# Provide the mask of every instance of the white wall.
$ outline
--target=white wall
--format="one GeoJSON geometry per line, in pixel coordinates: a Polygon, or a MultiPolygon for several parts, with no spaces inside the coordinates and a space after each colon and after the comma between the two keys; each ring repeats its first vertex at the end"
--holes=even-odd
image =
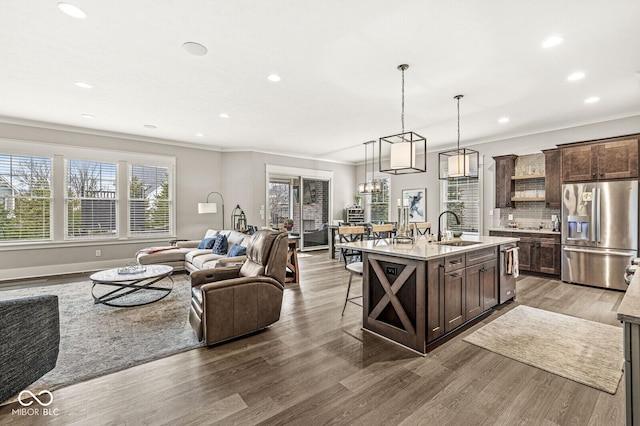
{"type": "MultiPolygon", "coordinates": [[[[480,155],[484,155],[483,208],[483,219],[484,233],[487,234],[493,217],[489,215],[489,210],[494,208],[495,202],[495,163],[492,157],[506,154],[522,155],[538,153],[543,149],[555,148],[559,144],[613,137],[636,133],[640,133],[640,115],[628,118],[587,125],[579,126],[537,134],[482,143],[469,147],[479,151],[480,155]]],[[[376,172],[376,177],[391,177],[391,216],[390,220],[397,220],[396,200],[401,197],[402,189],[421,188],[427,188],[427,221],[432,221],[432,227],[437,228],[437,218],[441,210],[440,205],[440,182],[438,178],[438,152],[429,152],[427,156],[427,172],[397,176],[376,172]]],[[[359,183],[364,179],[364,165],[358,165],[356,172],[356,179],[359,183]]]]}

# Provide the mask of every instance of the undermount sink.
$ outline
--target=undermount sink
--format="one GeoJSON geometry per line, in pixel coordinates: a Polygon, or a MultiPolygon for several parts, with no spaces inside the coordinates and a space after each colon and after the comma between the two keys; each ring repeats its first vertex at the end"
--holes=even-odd
{"type": "Polygon", "coordinates": [[[475,245],[480,244],[479,242],[469,241],[465,241],[460,241],[439,242],[438,244],[442,245],[453,246],[458,246],[456,247],[475,245]]]}

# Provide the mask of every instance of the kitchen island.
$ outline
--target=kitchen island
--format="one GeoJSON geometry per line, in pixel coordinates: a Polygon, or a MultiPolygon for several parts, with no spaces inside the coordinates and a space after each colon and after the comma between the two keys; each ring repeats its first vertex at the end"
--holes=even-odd
{"type": "Polygon", "coordinates": [[[504,258],[506,251],[514,247],[519,238],[481,236],[440,243],[435,242],[429,243],[426,238],[419,238],[412,244],[393,243],[391,239],[374,240],[338,244],[337,247],[362,251],[363,271],[363,328],[423,354],[443,339],[487,313],[495,306],[515,297],[515,280],[512,275],[506,275],[504,258]]]}

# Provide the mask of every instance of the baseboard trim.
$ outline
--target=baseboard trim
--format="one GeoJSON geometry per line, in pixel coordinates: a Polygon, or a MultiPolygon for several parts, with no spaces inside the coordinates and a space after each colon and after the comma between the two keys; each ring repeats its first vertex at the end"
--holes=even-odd
{"type": "Polygon", "coordinates": [[[119,267],[131,263],[131,258],[124,259],[116,259],[101,261],[54,265],[38,266],[23,268],[4,269],[0,281],[0,287],[3,281],[11,281],[25,279],[30,279],[49,276],[79,273],[83,273],[112,268],[119,267]]]}

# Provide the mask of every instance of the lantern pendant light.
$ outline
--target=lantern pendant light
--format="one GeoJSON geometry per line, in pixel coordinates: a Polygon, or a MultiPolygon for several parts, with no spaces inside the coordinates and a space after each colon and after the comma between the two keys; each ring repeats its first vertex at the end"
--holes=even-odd
{"type": "Polygon", "coordinates": [[[406,64],[401,64],[396,68],[402,72],[402,107],[401,118],[402,132],[399,134],[379,138],[379,171],[396,175],[402,174],[426,172],[426,139],[418,134],[413,132],[405,132],[404,112],[404,73],[410,66],[406,64]],[[389,149],[389,162],[388,166],[383,166],[383,149],[386,153],[389,149]],[[418,162],[417,155],[418,150],[424,152],[423,161],[418,162]]]}
{"type": "Polygon", "coordinates": [[[478,173],[479,155],[478,151],[466,148],[460,149],[460,100],[464,95],[457,95],[453,98],[457,100],[457,126],[458,130],[457,139],[457,149],[439,153],[439,179],[443,180],[455,178],[478,178],[478,173]]]}

